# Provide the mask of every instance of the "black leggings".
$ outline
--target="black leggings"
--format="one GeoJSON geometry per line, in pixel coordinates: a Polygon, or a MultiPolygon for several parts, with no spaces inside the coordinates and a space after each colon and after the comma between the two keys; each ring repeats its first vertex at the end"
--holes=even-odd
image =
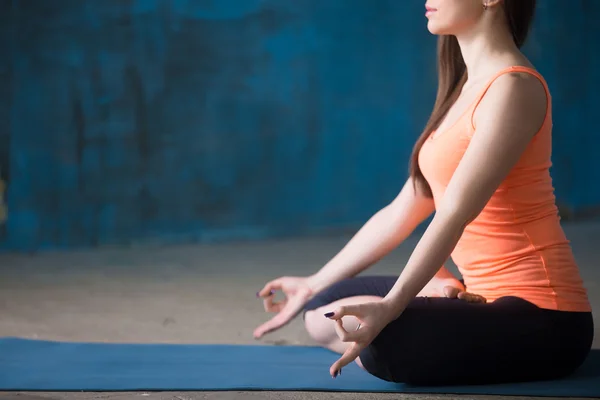
{"type": "MultiPolygon", "coordinates": [[[[398,319],[390,323],[360,355],[360,360],[367,371],[377,377],[387,381],[419,385],[430,385],[488,384],[557,379],[568,375],[576,370],[586,358],[590,350],[594,333],[592,314],[585,312],[565,312],[542,309],[518,297],[504,297],[486,304],[473,304],[455,299],[418,297],[414,299],[398,319]]],[[[320,293],[306,305],[305,311],[316,309],[343,298],[366,295],[384,297],[396,282],[397,277],[368,276],[348,279],[334,285],[320,293]]]]}

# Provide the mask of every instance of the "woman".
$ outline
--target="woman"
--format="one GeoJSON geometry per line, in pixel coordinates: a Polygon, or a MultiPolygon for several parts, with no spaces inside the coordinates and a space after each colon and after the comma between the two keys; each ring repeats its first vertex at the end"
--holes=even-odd
{"type": "Polygon", "coordinates": [[[551,99],[546,82],[520,51],[534,14],[535,0],[430,0],[426,4],[429,31],[439,37],[439,89],[432,115],[415,147],[408,181],[393,202],[375,214],[341,251],[317,273],[307,278],[283,277],[268,283],[259,293],[267,310],[277,315],[254,331],[256,339],[282,326],[304,309],[305,326],[314,341],[342,355],[329,369],[334,378],[354,359],[368,372],[384,380],[424,385],[479,384],[554,379],[568,375],[582,364],[590,350],[594,330],[590,305],[568,242],[560,225],[549,171],[551,155],[551,99]],[[392,250],[435,210],[435,215],[399,277],[354,277],[392,250]],[[465,281],[457,280],[442,266],[451,254],[465,281]],[[272,294],[282,289],[287,299],[275,305],[272,294]]]}

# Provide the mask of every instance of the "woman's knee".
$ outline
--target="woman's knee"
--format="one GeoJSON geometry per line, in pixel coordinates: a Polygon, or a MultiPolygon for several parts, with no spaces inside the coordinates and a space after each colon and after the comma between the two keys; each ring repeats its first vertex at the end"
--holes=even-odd
{"type": "MultiPolygon", "coordinates": [[[[324,317],[325,309],[316,309],[318,310],[307,311],[304,316],[304,322],[306,331],[312,339],[321,345],[328,347],[334,343],[340,342],[340,340],[335,329],[335,323],[329,319],[324,317]]],[[[356,330],[358,325],[358,320],[354,317],[349,316],[342,318],[342,322],[345,329],[349,331],[356,330]]]]}
{"type": "Polygon", "coordinates": [[[305,312],[304,317],[304,322],[305,328],[312,340],[323,346],[328,345],[332,338],[331,332],[332,330],[330,326],[331,321],[325,318],[323,314],[317,310],[310,310],[305,312]]]}

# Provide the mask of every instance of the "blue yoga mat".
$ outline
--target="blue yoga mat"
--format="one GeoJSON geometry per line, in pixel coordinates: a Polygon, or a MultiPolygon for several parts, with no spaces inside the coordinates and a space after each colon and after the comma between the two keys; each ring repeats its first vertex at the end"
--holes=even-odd
{"type": "Polygon", "coordinates": [[[382,392],[472,394],[568,397],[600,397],[600,351],[594,351],[579,372],[567,379],[558,381],[486,386],[444,387],[427,388],[388,383],[375,378],[353,364],[346,367],[336,380],[328,376],[328,368],[339,356],[326,350],[315,347],[274,346],[195,345],[75,343],[67,343],[10,338],[0,339],[0,390],[9,391],[217,391],[242,390],[382,392]]]}

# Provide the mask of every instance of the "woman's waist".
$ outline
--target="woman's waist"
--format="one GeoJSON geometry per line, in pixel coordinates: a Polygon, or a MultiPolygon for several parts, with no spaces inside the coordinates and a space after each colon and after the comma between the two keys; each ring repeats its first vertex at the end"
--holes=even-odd
{"type": "Polygon", "coordinates": [[[455,248],[455,252],[467,255],[471,257],[492,257],[511,258],[523,256],[548,248],[556,247],[561,248],[566,252],[570,252],[570,245],[557,217],[549,217],[526,222],[503,222],[497,223],[488,219],[479,217],[466,226],[455,248]]]}
{"type": "Polygon", "coordinates": [[[568,275],[572,271],[578,272],[578,267],[570,245],[563,243],[538,248],[515,245],[511,247],[502,245],[500,249],[486,245],[481,245],[479,249],[472,250],[461,248],[456,248],[452,254],[453,260],[464,275],[488,277],[506,276],[515,274],[519,276],[544,276],[564,273],[568,275]]]}
{"type": "Polygon", "coordinates": [[[497,255],[484,257],[481,252],[475,256],[471,256],[467,253],[462,253],[453,254],[453,258],[461,273],[468,290],[492,299],[510,295],[535,299],[539,302],[554,302],[573,303],[573,307],[580,308],[587,302],[587,294],[576,262],[569,244],[561,244],[540,249],[532,250],[522,250],[520,255],[517,250],[512,254],[506,254],[502,257],[497,255]]]}
{"type": "Polygon", "coordinates": [[[587,292],[584,286],[580,284],[573,284],[569,285],[563,284],[548,285],[547,281],[516,282],[500,281],[489,281],[465,279],[465,286],[467,291],[482,296],[489,302],[493,302],[506,297],[518,297],[536,305],[541,308],[565,311],[586,312],[591,311],[591,306],[587,292]]]}
{"type": "Polygon", "coordinates": [[[532,290],[510,290],[502,291],[498,290],[486,291],[474,288],[468,290],[472,293],[476,293],[485,298],[488,304],[506,298],[517,297],[535,305],[540,308],[550,310],[571,312],[580,313],[592,313],[592,306],[585,292],[579,292],[567,295],[564,293],[557,293],[546,290],[530,291],[532,290]]]}
{"type": "Polygon", "coordinates": [[[508,233],[503,235],[497,235],[493,237],[489,235],[463,235],[452,253],[452,259],[465,274],[473,276],[486,276],[509,273],[530,274],[547,274],[551,271],[563,271],[578,270],[571,246],[566,238],[562,235],[546,236],[542,241],[524,234],[508,233]]]}

